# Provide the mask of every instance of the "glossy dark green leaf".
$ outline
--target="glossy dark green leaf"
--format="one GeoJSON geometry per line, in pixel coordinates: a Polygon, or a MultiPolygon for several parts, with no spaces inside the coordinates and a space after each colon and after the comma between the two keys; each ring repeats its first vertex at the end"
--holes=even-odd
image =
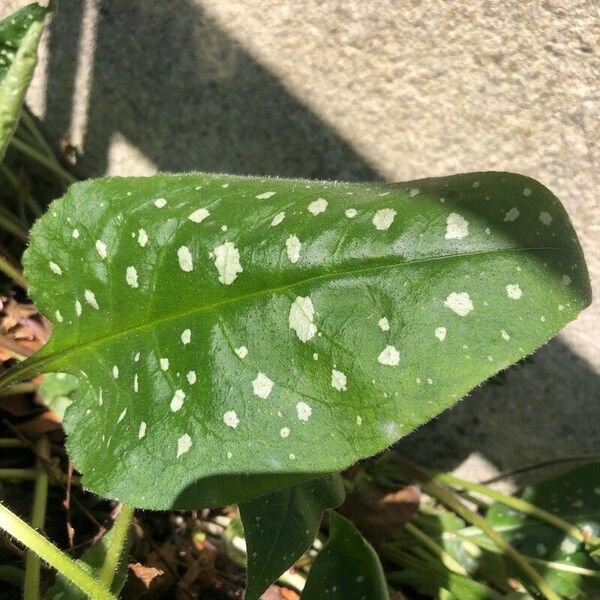
{"type": "MultiPolygon", "coordinates": [[[[113,531],[111,530],[102,537],[102,539],[88,549],[76,562],[83,568],[92,575],[99,576],[106,557],[106,553],[112,537],[113,531]]],[[[88,600],[88,596],[70,581],[59,573],[57,573],[54,584],[46,593],[45,600],[88,600]]],[[[127,558],[131,542],[131,536],[128,536],[127,542],[123,546],[121,554],[121,559],[118,564],[111,589],[114,594],[118,594],[126,582],[128,569],[128,562],[127,558]]]]}
{"type": "Polygon", "coordinates": [[[31,4],[21,9],[0,22],[0,161],[3,157],[6,149],[19,121],[23,102],[37,62],[37,49],[40,37],[43,30],[45,17],[49,9],[36,4],[31,4]]]}
{"type": "Polygon", "coordinates": [[[325,597],[329,600],[390,600],[382,567],[377,554],[352,523],[334,511],[330,511],[330,535],[327,543],[318,555],[310,570],[306,585],[302,593],[302,600],[321,600],[325,597]]]}
{"type": "Polygon", "coordinates": [[[590,302],[589,282],[581,250],[565,211],[551,192],[530,178],[504,173],[478,173],[399,184],[348,184],[196,174],[94,180],[75,185],[35,224],[24,261],[31,294],[41,311],[54,322],[54,334],[48,344],[3,382],[40,370],[68,372],[80,378],[80,389],[65,418],[69,452],[87,487],[101,495],[119,498],[131,505],[151,508],[194,507],[246,500],[292,483],[337,470],[387,447],[458,400],[474,386],[539,347],[590,302]]]}
{"type": "Polygon", "coordinates": [[[247,548],[247,567],[248,575],[245,600],[258,600],[267,587],[283,573],[310,548],[319,529],[324,509],[338,507],[344,500],[344,486],[340,475],[333,474],[325,477],[275,491],[247,503],[240,504],[240,515],[243,521],[247,548]]]}
{"type": "MultiPolygon", "coordinates": [[[[542,571],[549,584],[563,597],[570,600],[580,600],[600,597],[600,564],[593,559],[583,543],[571,538],[562,531],[550,525],[517,512],[499,503],[494,503],[488,511],[487,518],[493,526],[507,538],[513,546],[525,555],[548,562],[563,564],[565,569],[554,568],[550,565],[542,571]]],[[[577,468],[563,475],[526,488],[521,496],[524,500],[555,514],[585,531],[591,536],[600,537],[600,463],[592,463],[577,468]]]]}

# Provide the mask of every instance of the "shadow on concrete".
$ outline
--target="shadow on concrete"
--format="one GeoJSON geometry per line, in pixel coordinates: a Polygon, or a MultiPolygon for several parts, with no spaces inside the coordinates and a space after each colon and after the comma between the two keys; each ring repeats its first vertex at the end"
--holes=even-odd
{"type": "MultiPolygon", "coordinates": [[[[79,171],[86,176],[105,174],[110,141],[116,134],[124,137],[162,171],[196,170],[356,181],[380,179],[380,175],[335,132],[286,90],[279,80],[222,31],[198,6],[186,0],[175,3],[154,3],[141,0],[105,0],[100,3],[85,142],[79,171]]],[[[474,451],[502,470],[550,457],[592,451],[596,444],[600,382],[597,375],[559,340],[554,340],[528,363],[509,370],[504,386],[488,384],[398,444],[398,449],[420,463],[446,469],[461,463],[474,451]]],[[[74,108],[72,103],[84,2],[63,2],[51,28],[47,97],[47,125],[53,133],[67,132],[74,108]]]]}
{"type": "MultiPolygon", "coordinates": [[[[193,170],[345,180],[371,180],[380,178],[348,145],[287,91],[278,80],[234,41],[221,31],[197,5],[186,1],[174,3],[156,3],[139,0],[106,0],[100,3],[85,149],[80,165],[85,176],[105,174],[109,144],[113,135],[121,134],[162,170],[182,172],[193,170]]],[[[51,129],[61,132],[68,131],[84,2],[64,2],[52,24],[47,95],[47,113],[51,129]]]]}

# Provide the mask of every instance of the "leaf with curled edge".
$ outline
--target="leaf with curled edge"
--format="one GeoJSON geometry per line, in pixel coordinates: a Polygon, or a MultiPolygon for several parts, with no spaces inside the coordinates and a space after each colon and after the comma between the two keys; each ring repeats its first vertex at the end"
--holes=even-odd
{"type": "Polygon", "coordinates": [[[43,349],[4,378],[4,385],[37,371],[65,371],[79,377],[80,387],[65,417],[69,453],[89,490],[145,508],[194,507],[240,502],[305,479],[340,470],[383,449],[450,406],[480,382],[532,352],[573,319],[590,301],[589,281],[581,249],[565,210],[548,188],[525,176],[490,171],[396,184],[356,184],[195,174],[99,179],[76,184],[34,225],[24,262],[33,300],[54,325],[54,334],[43,349]]]}
{"type": "Polygon", "coordinates": [[[45,17],[53,8],[51,3],[47,8],[34,3],[22,8],[0,22],[0,160],[2,159],[19,121],[23,102],[37,63],[37,48],[44,26],[45,17]]]}

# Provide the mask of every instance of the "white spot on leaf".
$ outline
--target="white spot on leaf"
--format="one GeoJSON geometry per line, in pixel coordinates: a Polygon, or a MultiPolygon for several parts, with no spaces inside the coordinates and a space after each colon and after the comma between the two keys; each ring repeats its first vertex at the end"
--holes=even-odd
{"type": "Polygon", "coordinates": [[[437,327],[435,330],[435,337],[440,341],[444,341],[446,337],[447,333],[447,329],[444,327],[437,327]]]}
{"type": "Polygon", "coordinates": [[[235,352],[237,356],[241,359],[243,359],[247,356],[248,352],[248,351],[247,347],[243,346],[240,347],[235,349],[235,352]]]}
{"type": "Polygon", "coordinates": [[[502,329],[501,331],[501,335],[502,337],[505,341],[509,341],[510,340],[510,336],[506,330],[502,329]]]}
{"type": "Polygon", "coordinates": [[[167,371],[169,368],[169,359],[167,358],[160,358],[159,362],[162,371],[167,371]]]}
{"type": "Polygon", "coordinates": [[[288,438],[290,433],[290,429],[286,427],[282,427],[280,431],[280,435],[282,439],[288,438]]]}
{"type": "Polygon", "coordinates": [[[323,199],[324,198],[319,198],[308,205],[308,211],[315,216],[324,212],[327,208],[328,204],[327,200],[323,199]]]}
{"type": "Polygon", "coordinates": [[[77,239],[79,238],[80,234],[79,230],[76,227],[72,232],[72,238],[77,239]]]}
{"type": "Polygon", "coordinates": [[[281,212],[276,215],[275,216],[272,221],[270,227],[274,227],[278,225],[284,220],[285,216],[285,212],[281,212]]]}
{"type": "Polygon", "coordinates": [[[244,272],[240,262],[240,255],[238,250],[232,242],[227,242],[215,248],[213,252],[215,265],[219,274],[219,281],[226,285],[230,285],[237,277],[238,273],[244,272]]]}
{"type": "Polygon", "coordinates": [[[58,264],[52,261],[50,261],[49,264],[51,271],[58,275],[62,275],[62,270],[58,264]]]}
{"type": "Polygon", "coordinates": [[[335,389],[339,391],[347,391],[347,379],[346,375],[342,372],[336,369],[332,369],[331,378],[331,386],[335,389]]]}
{"type": "Polygon", "coordinates": [[[82,312],[82,307],[81,302],[77,299],[74,304],[75,307],[75,311],[77,316],[81,316],[82,312]]]}
{"type": "Polygon", "coordinates": [[[167,202],[168,201],[164,198],[158,198],[154,201],[154,205],[158,208],[162,208],[166,206],[167,202]]]}
{"type": "Polygon", "coordinates": [[[170,408],[173,412],[177,412],[182,408],[186,395],[181,389],[177,389],[174,394],[172,399],[170,403],[170,408]]]}
{"type": "Polygon", "coordinates": [[[119,376],[119,369],[117,365],[114,365],[112,368],[112,375],[114,379],[117,379],[119,376]]]}
{"type": "Polygon", "coordinates": [[[123,420],[127,413],[127,408],[125,408],[120,414],[118,418],[117,423],[119,423],[123,420]]]}
{"type": "Polygon", "coordinates": [[[520,213],[520,212],[517,207],[514,207],[505,213],[504,220],[504,222],[513,222],[519,217],[520,213]]]}
{"type": "Polygon", "coordinates": [[[346,209],[345,213],[346,217],[351,219],[355,217],[357,214],[357,210],[353,208],[348,208],[350,209],[346,209]]]}
{"type": "Polygon", "coordinates": [[[186,329],[182,332],[181,336],[181,340],[184,345],[190,344],[191,340],[191,331],[190,329],[186,329]]]}
{"type": "Polygon", "coordinates": [[[295,331],[298,337],[302,342],[306,342],[314,337],[317,332],[317,327],[313,324],[314,312],[314,308],[310,297],[300,297],[299,295],[291,305],[289,316],[289,327],[295,331]]]}
{"type": "Polygon", "coordinates": [[[383,331],[389,331],[390,327],[388,319],[386,317],[382,317],[378,322],[378,325],[382,332],[383,331]]]}
{"type": "Polygon", "coordinates": [[[264,199],[268,199],[275,195],[276,192],[272,191],[268,191],[260,194],[256,195],[256,198],[261,200],[264,199]]]}
{"type": "Polygon", "coordinates": [[[141,248],[145,247],[148,241],[148,236],[146,232],[142,227],[138,232],[138,236],[137,241],[141,248]]]}
{"type": "Polygon", "coordinates": [[[296,263],[300,257],[301,243],[297,236],[292,235],[287,238],[286,242],[287,254],[289,259],[291,263],[296,263]]]}
{"type": "Polygon", "coordinates": [[[188,219],[196,223],[200,223],[204,220],[210,216],[210,212],[205,208],[200,208],[192,212],[188,217],[188,219]]]}
{"type": "Polygon", "coordinates": [[[385,208],[377,211],[373,217],[372,221],[375,226],[377,230],[388,230],[392,224],[394,220],[397,213],[394,209],[389,208],[385,208]]]}
{"type": "Polygon", "coordinates": [[[462,239],[468,236],[468,228],[469,222],[458,213],[450,213],[447,218],[446,223],[446,228],[445,239],[462,239]]]}
{"type": "Polygon", "coordinates": [[[509,298],[516,300],[520,299],[522,296],[522,291],[519,285],[520,284],[510,284],[506,285],[506,292],[509,298]]]}
{"type": "Polygon", "coordinates": [[[143,420],[140,424],[138,434],[138,438],[141,439],[145,436],[146,432],[146,428],[147,426],[145,422],[143,420]]]}
{"type": "Polygon", "coordinates": [[[177,458],[189,451],[192,445],[192,440],[188,434],[184,434],[178,439],[177,452],[177,458]]]}
{"type": "Polygon", "coordinates": [[[380,364],[388,366],[397,366],[400,360],[400,356],[398,351],[395,347],[391,345],[387,345],[383,351],[379,355],[377,359],[380,364]]]}
{"type": "Polygon", "coordinates": [[[272,390],[273,386],[273,381],[263,373],[259,372],[255,378],[252,383],[254,394],[261,398],[266,399],[270,394],[272,390]]]}
{"type": "Polygon", "coordinates": [[[106,259],[107,257],[107,248],[106,244],[102,241],[98,239],[95,243],[95,247],[97,252],[102,259],[106,259]]]}
{"type": "Polygon", "coordinates": [[[239,419],[235,411],[227,411],[223,416],[223,420],[226,426],[236,429],[239,424],[239,419]]]}
{"type": "Polygon", "coordinates": [[[128,285],[132,288],[139,288],[137,269],[133,266],[128,266],[126,272],[126,281],[128,285]]]}
{"type": "Polygon", "coordinates": [[[539,215],[539,220],[543,225],[548,226],[552,223],[553,219],[553,218],[548,212],[542,211],[539,215]]]}
{"type": "Polygon", "coordinates": [[[99,306],[94,293],[90,290],[85,290],[84,295],[86,302],[96,310],[99,310],[99,306]]]}
{"type": "Polygon", "coordinates": [[[569,286],[572,282],[572,280],[570,276],[566,274],[564,274],[562,278],[562,284],[565,286],[569,286]]]}
{"type": "Polygon", "coordinates": [[[185,272],[191,272],[193,269],[193,261],[191,253],[187,246],[181,246],[177,252],[179,264],[181,269],[185,272]]]}
{"type": "Polygon", "coordinates": [[[186,376],[188,383],[191,385],[195,384],[197,380],[197,376],[195,371],[189,371],[186,376]]]}
{"type": "Polygon", "coordinates": [[[312,414],[312,409],[307,403],[303,402],[298,402],[296,406],[297,416],[299,420],[307,422],[312,414]]]}
{"type": "Polygon", "coordinates": [[[452,310],[457,314],[464,317],[470,313],[474,308],[473,304],[469,295],[467,292],[452,292],[447,298],[444,303],[444,305],[452,310]]]}

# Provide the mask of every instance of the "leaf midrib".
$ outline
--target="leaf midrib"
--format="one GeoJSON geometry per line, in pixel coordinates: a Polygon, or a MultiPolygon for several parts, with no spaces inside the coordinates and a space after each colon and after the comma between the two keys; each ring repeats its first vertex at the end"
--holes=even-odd
{"type": "Polygon", "coordinates": [[[516,252],[565,251],[569,248],[555,247],[512,247],[445,255],[433,256],[394,263],[320,274],[297,281],[274,287],[262,289],[235,297],[226,298],[208,305],[197,306],[190,310],[167,315],[140,323],[128,328],[121,329],[117,332],[108,334],[80,344],[74,345],[47,355],[43,355],[43,349],[31,358],[15,368],[28,373],[34,372],[36,367],[43,367],[72,354],[77,354],[110,340],[129,336],[134,333],[162,324],[202,312],[209,312],[221,306],[240,302],[265,295],[289,290],[297,286],[348,275],[357,275],[382,270],[401,268],[423,263],[467,257],[502,254],[516,252]]]}

